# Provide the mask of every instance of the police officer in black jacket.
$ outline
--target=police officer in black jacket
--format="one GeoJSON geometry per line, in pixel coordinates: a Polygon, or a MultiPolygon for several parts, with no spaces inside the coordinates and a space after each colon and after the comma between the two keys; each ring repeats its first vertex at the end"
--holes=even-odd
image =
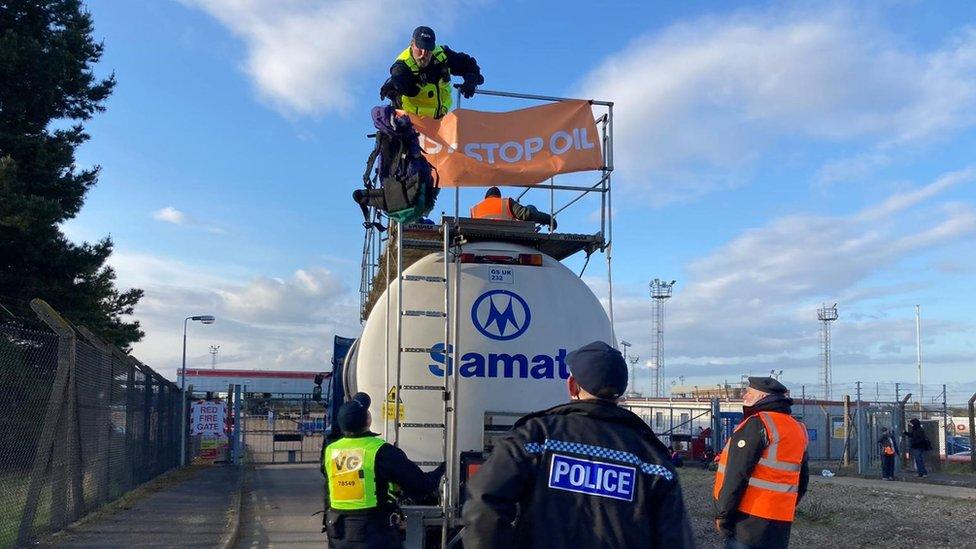
{"type": "Polygon", "coordinates": [[[520,418],[510,435],[497,444],[488,460],[471,479],[462,515],[466,524],[463,541],[466,549],[492,548],[577,547],[593,548],[654,547],[677,549],[695,546],[678,480],[666,449],[643,420],[615,403],[627,388],[627,366],[620,352],[602,342],[593,342],[567,355],[571,375],[567,383],[572,402],[520,418]]]}

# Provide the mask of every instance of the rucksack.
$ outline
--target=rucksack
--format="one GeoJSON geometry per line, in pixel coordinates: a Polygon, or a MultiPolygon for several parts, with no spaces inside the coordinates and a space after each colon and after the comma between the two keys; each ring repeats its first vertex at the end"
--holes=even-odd
{"type": "MultiPolygon", "coordinates": [[[[357,196],[365,197],[369,205],[387,213],[389,217],[403,224],[415,222],[424,217],[432,210],[439,192],[435,170],[422,154],[418,134],[407,115],[397,116],[393,107],[387,105],[372,108],[372,117],[376,129],[374,149],[369,157],[363,179],[367,191],[357,196]],[[371,175],[376,164],[375,178],[371,175]],[[380,188],[374,188],[377,182],[380,188]]],[[[363,207],[363,201],[357,199],[363,207]]]]}

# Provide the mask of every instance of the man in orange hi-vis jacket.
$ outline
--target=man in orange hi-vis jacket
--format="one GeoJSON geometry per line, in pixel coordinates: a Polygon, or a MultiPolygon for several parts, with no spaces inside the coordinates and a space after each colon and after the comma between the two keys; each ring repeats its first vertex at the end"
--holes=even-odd
{"type": "Polygon", "coordinates": [[[523,206],[511,198],[502,198],[498,187],[492,187],[487,190],[484,200],[471,208],[471,217],[478,219],[516,220],[529,221],[544,225],[550,225],[552,229],[556,230],[556,220],[548,214],[537,210],[534,206],[523,206]]]}
{"type": "Polygon", "coordinates": [[[806,491],[808,482],[807,448],[808,440],[805,426],[791,416],[792,401],[785,386],[775,379],[768,377],[749,377],[749,388],[743,397],[744,419],[735,429],[721,453],[713,490],[716,512],[716,528],[725,539],[725,549],[787,548],[796,506],[806,491]]]}

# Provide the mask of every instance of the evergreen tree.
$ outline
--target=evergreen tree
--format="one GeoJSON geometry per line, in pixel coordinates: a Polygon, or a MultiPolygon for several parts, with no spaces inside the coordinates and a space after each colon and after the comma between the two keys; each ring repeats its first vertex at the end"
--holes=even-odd
{"type": "Polygon", "coordinates": [[[114,74],[105,79],[95,76],[93,69],[103,53],[103,44],[93,41],[93,20],[79,0],[0,0],[0,303],[19,317],[32,318],[28,303],[34,296],[44,299],[73,322],[83,325],[122,348],[143,337],[138,322],[126,322],[122,316],[129,315],[143,294],[140,289],[116,290],[114,270],[105,265],[113,246],[110,236],[94,243],[71,243],[60,230],[60,224],[78,215],[86,194],[97,182],[100,167],[81,169],[75,165],[75,149],[89,138],[81,124],[102,110],[115,84],[114,74]]]}

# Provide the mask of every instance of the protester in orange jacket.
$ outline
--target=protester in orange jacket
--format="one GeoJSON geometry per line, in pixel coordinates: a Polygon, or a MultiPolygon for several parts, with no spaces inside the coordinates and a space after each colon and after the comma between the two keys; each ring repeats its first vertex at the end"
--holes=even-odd
{"type": "Polygon", "coordinates": [[[487,190],[484,200],[471,208],[471,217],[478,219],[516,220],[529,221],[545,225],[550,225],[554,231],[557,225],[555,219],[548,214],[537,210],[534,206],[523,206],[514,199],[510,198],[502,198],[498,187],[492,187],[487,190]]]}

